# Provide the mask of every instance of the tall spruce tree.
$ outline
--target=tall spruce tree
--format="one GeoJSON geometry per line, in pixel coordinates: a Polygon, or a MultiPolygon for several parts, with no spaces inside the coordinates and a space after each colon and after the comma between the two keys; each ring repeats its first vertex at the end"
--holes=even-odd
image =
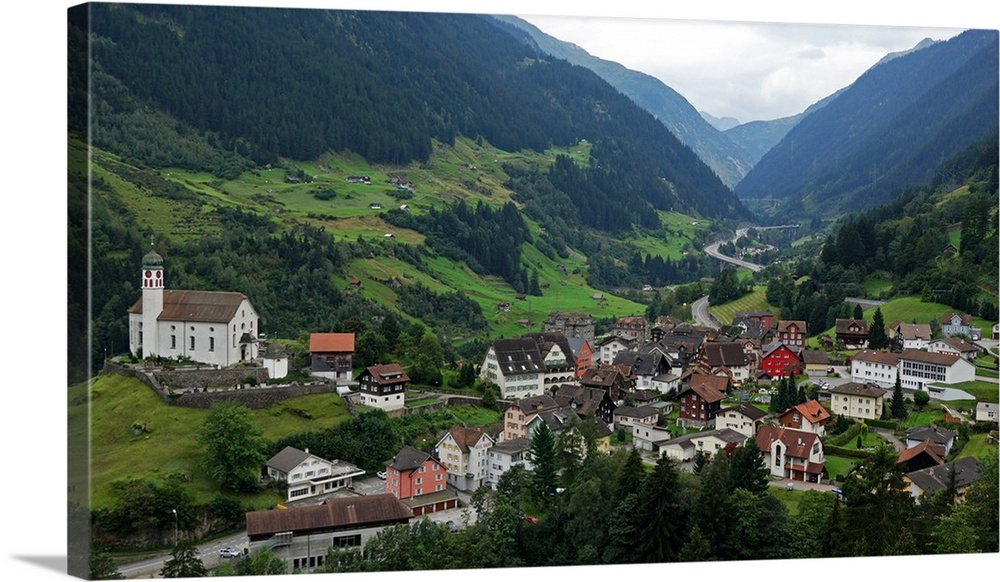
{"type": "Polygon", "coordinates": [[[907,416],[907,412],[901,386],[900,375],[897,373],[890,404],[890,409],[892,417],[896,419],[901,420],[907,416]]]}
{"type": "Polygon", "coordinates": [[[531,457],[533,468],[531,478],[532,492],[537,499],[544,499],[555,493],[557,479],[556,460],[556,444],[555,437],[547,425],[543,420],[533,435],[529,452],[531,457]]]}
{"type": "Polygon", "coordinates": [[[868,342],[868,348],[876,350],[889,348],[888,338],[886,334],[884,317],[879,306],[877,307],[873,315],[872,323],[869,327],[868,342]]]}

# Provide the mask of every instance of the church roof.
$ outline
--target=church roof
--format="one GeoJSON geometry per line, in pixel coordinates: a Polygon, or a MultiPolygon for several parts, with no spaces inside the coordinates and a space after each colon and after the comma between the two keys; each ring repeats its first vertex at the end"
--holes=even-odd
{"type": "MultiPolygon", "coordinates": [[[[234,292],[202,291],[184,290],[163,290],[163,309],[157,319],[161,321],[207,322],[227,323],[232,320],[243,301],[248,300],[245,294],[234,292]]],[[[143,310],[143,302],[141,296],[127,311],[133,314],[141,314],[143,310]]]]}

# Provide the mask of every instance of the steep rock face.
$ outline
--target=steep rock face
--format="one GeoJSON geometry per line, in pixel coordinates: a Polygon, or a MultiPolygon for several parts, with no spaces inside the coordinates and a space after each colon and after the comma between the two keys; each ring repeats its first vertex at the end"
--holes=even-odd
{"type": "Polygon", "coordinates": [[[620,64],[594,57],[576,45],[559,40],[547,35],[529,23],[512,16],[494,16],[497,20],[511,25],[526,33],[522,40],[535,46],[541,52],[591,70],[655,117],[662,123],[683,143],[692,149],[719,177],[730,188],[734,187],[752,167],[751,156],[739,145],[710,123],[681,95],[658,79],[644,73],[628,69],[620,64]]]}
{"type": "Polygon", "coordinates": [[[998,132],[998,70],[997,31],[971,30],[949,40],[882,61],[820,109],[804,117],[759,162],[734,190],[743,200],[770,201],[774,215],[806,216],[815,215],[828,216],[885,202],[895,189],[927,182],[938,165],[967,146],[998,132]]]}

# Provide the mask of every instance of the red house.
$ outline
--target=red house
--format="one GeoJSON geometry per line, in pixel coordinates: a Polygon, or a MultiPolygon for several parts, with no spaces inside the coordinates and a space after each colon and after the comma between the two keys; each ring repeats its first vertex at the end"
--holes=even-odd
{"type": "Polygon", "coordinates": [[[780,342],[776,342],[762,347],[762,351],[760,363],[760,369],[772,378],[782,378],[788,376],[796,376],[801,373],[802,365],[802,347],[790,346],[780,342]]]}
{"type": "Polygon", "coordinates": [[[457,507],[457,494],[447,489],[447,468],[431,455],[407,445],[390,461],[386,463],[385,480],[385,491],[392,494],[410,508],[416,516],[457,507]]]}
{"type": "Polygon", "coordinates": [[[575,376],[578,379],[582,377],[586,371],[594,365],[594,353],[590,343],[586,338],[569,337],[567,340],[572,351],[576,361],[575,376]]]}

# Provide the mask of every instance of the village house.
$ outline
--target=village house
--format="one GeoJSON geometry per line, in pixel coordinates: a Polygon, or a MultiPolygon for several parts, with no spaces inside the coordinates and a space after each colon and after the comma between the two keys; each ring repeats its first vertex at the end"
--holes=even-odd
{"type": "Polygon", "coordinates": [[[868,323],[863,319],[841,319],[837,318],[835,324],[836,340],[843,342],[846,349],[861,349],[867,347],[868,329],[868,323]]]}
{"type": "Polygon", "coordinates": [[[659,415],[657,410],[649,406],[643,406],[639,407],[631,406],[622,406],[615,409],[613,413],[613,419],[614,429],[624,429],[628,432],[631,432],[632,426],[636,424],[655,425],[659,415]]]}
{"type": "Polygon", "coordinates": [[[975,418],[976,422],[991,422],[996,423],[1000,422],[1000,406],[995,403],[981,401],[977,403],[975,418]]]}
{"type": "Polygon", "coordinates": [[[632,390],[633,382],[616,367],[608,366],[603,366],[599,368],[586,370],[579,380],[579,385],[582,387],[600,389],[607,392],[611,400],[617,402],[623,400],[626,393],[632,390]]]}
{"type": "Polygon", "coordinates": [[[690,427],[702,428],[714,425],[716,416],[721,407],[721,402],[725,397],[729,382],[725,377],[707,376],[699,374],[695,374],[690,377],[689,383],[677,394],[680,405],[677,424],[685,428],[690,427]]]}
{"type": "Polygon", "coordinates": [[[436,443],[435,450],[439,461],[446,467],[448,483],[460,491],[474,491],[483,485],[488,476],[488,452],[496,441],[480,427],[470,427],[454,426],[436,443]]]}
{"type": "Polygon", "coordinates": [[[615,336],[609,336],[601,339],[597,340],[597,345],[599,356],[597,364],[611,364],[619,352],[636,349],[640,342],[615,336]]]}
{"type": "Polygon", "coordinates": [[[560,385],[554,391],[552,396],[562,410],[573,410],[580,419],[584,419],[587,415],[592,414],[606,425],[611,425],[614,413],[617,408],[616,402],[612,399],[610,390],[598,387],[566,385],[560,385]]]}
{"type": "Polygon", "coordinates": [[[947,337],[935,340],[929,343],[927,350],[932,353],[938,353],[957,356],[970,361],[974,360],[979,356],[980,348],[976,345],[971,343],[960,337],[947,337]]]}
{"type": "Polygon", "coordinates": [[[558,405],[552,396],[545,394],[523,398],[507,405],[504,412],[504,426],[501,441],[527,437],[526,427],[527,423],[537,414],[558,409],[558,405]]]}
{"type": "Polygon", "coordinates": [[[929,352],[924,350],[908,349],[899,354],[899,370],[901,386],[905,389],[929,391],[932,384],[953,384],[975,380],[976,370],[974,365],[960,356],[929,352]]]}
{"type": "Polygon", "coordinates": [[[542,355],[537,344],[532,339],[520,338],[518,339],[498,339],[493,341],[480,368],[480,379],[494,383],[499,387],[501,399],[521,398],[543,394],[545,387],[545,366],[542,355]]]}
{"type": "Polygon", "coordinates": [[[735,342],[707,342],[702,345],[702,349],[699,358],[699,365],[713,374],[720,369],[726,370],[733,383],[741,385],[750,378],[750,364],[747,358],[742,344],[735,342]]]}
{"type": "Polygon", "coordinates": [[[636,423],[631,426],[632,441],[633,447],[643,451],[658,454],[662,445],[673,439],[672,433],[666,427],[659,427],[653,424],[640,423],[636,423]]]}
{"type": "Polygon", "coordinates": [[[902,466],[904,472],[910,472],[944,464],[946,455],[943,445],[933,443],[929,438],[915,446],[908,448],[898,453],[897,464],[902,466]]]}
{"type": "Polygon", "coordinates": [[[441,462],[430,455],[406,444],[386,465],[385,487],[387,492],[401,501],[417,516],[457,507],[458,501],[457,493],[447,488],[448,473],[446,467],[441,462]]]}
{"type": "Polygon", "coordinates": [[[897,320],[890,324],[888,335],[891,347],[895,351],[910,350],[926,350],[932,338],[932,331],[929,324],[902,323],[904,322],[897,320]]]}
{"type": "Polygon", "coordinates": [[[748,403],[744,402],[734,406],[724,408],[719,410],[716,416],[715,425],[718,428],[729,428],[743,434],[748,437],[753,437],[762,423],[767,414],[758,408],[748,403]]]}
{"type": "Polygon", "coordinates": [[[857,420],[866,420],[877,419],[881,417],[883,405],[883,398],[887,391],[873,384],[866,384],[855,382],[850,382],[831,388],[831,406],[830,413],[857,420]]]}
{"type": "Polygon", "coordinates": [[[485,485],[495,489],[501,477],[514,466],[520,466],[529,471],[534,468],[530,460],[530,450],[531,444],[530,440],[524,437],[498,441],[488,450],[488,465],[485,485]]]}
{"type": "Polygon", "coordinates": [[[590,340],[577,337],[567,337],[567,341],[571,350],[576,363],[576,367],[575,374],[577,378],[581,377],[585,371],[595,365],[593,349],[590,340]]]}
{"type": "Polygon", "coordinates": [[[358,377],[361,404],[387,411],[402,409],[405,405],[405,393],[407,382],[411,381],[399,364],[390,364],[371,366],[365,369],[358,377]]]}
{"type": "Polygon", "coordinates": [[[563,334],[568,338],[578,338],[593,342],[595,338],[595,323],[593,317],[587,314],[578,312],[570,312],[550,311],[548,318],[543,321],[543,331],[548,332],[559,332],[563,334]]]}
{"type": "Polygon", "coordinates": [[[907,429],[906,434],[906,446],[908,449],[917,446],[923,442],[928,440],[934,444],[943,447],[944,457],[950,453],[955,441],[956,433],[948,429],[932,426],[920,426],[907,429]]]}
{"type": "Polygon", "coordinates": [[[362,548],[385,527],[408,524],[414,515],[411,510],[391,494],[356,496],[324,500],[323,504],[246,512],[246,530],[249,541],[249,552],[255,553],[266,546],[292,570],[310,571],[323,565],[329,550],[333,548],[362,548]]]}
{"type": "Polygon", "coordinates": [[[951,474],[954,473],[954,483],[957,490],[958,501],[964,500],[968,488],[980,478],[978,461],[973,457],[964,457],[955,461],[904,474],[904,481],[913,498],[919,503],[923,496],[929,496],[948,487],[951,480],[951,474]]]}
{"type": "Polygon", "coordinates": [[[791,347],[796,347],[803,348],[805,345],[807,330],[806,322],[794,320],[779,320],[775,337],[775,341],[779,342],[791,347]]]}
{"type": "Polygon", "coordinates": [[[658,393],[670,396],[675,395],[679,386],[679,376],[671,373],[657,375],[651,379],[650,388],[658,393]]]}
{"type": "Polygon", "coordinates": [[[352,464],[337,460],[330,461],[309,453],[308,449],[302,450],[288,446],[266,461],[265,472],[268,479],[274,481],[284,481],[287,485],[287,501],[294,501],[329,493],[343,488],[352,486],[354,477],[361,477],[365,472],[352,464]]]}
{"type": "Polygon", "coordinates": [[[714,455],[723,451],[728,447],[738,447],[747,442],[748,437],[740,432],[727,428],[720,428],[711,430],[692,433],[673,439],[659,445],[660,457],[664,456],[678,461],[685,462],[692,460],[695,454],[701,452],[709,461],[714,455]]]}
{"type": "Polygon", "coordinates": [[[166,289],[162,256],[151,250],[142,258],[140,274],[141,297],[128,308],[129,352],[136,357],[186,358],[195,362],[222,367],[227,367],[254,362],[258,355],[259,315],[245,294],[232,292],[166,289]]]}
{"type": "Polygon", "coordinates": [[[312,333],[310,337],[309,348],[311,360],[311,375],[343,382],[352,382],[353,366],[353,357],[355,349],[355,335],[351,333],[312,333]]]}
{"type": "Polygon", "coordinates": [[[802,366],[801,359],[802,347],[777,341],[761,347],[761,356],[759,367],[771,378],[783,378],[789,376],[798,376],[801,372],[802,366]]]}
{"type": "Polygon", "coordinates": [[[830,361],[827,352],[823,350],[812,350],[806,349],[801,352],[801,357],[805,372],[827,372],[830,366],[830,361]]]}
{"type": "Polygon", "coordinates": [[[756,436],[756,444],[764,455],[764,461],[772,476],[795,481],[819,482],[824,471],[824,456],[822,443],[819,434],[782,427],[762,426],[756,436]]]}
{"type": "Polygon", "coordinates": [[[739,321],[745,321],[759,323],[766,329],[770,329],[775,326],[773,313],[760,311],[737,311],[734,315],[734,325],[739,321]]]}
{"type": "Polygon", "coordinates": [[[814,433],[821,437],[825,436],[826,427],[832,416],[817,400],[808,400],[805,402],[791,407],[780,414],[778,420],[780,426],[814,433]]]}
{"type": "Polygon", "coordinates": [[[972,317],[968,314],[946,313],[941,318],[940,325],[941,333],[946,336],[963,336],[975,341],[981,339],[982,333],[981,328],[972,326],[972,317]]]}
{"type": "Polygon", "coordinates": [[[543,383],[546,388],[552,385],[567,383],[575,384],[577,380],[577,364],[571,347],[567,337],[561,332],[524,333],[523,338],[532,340],[537,344],[545,369],[543,377],[543,383]]]}
{"type": "Polygon", "coordinates": [[[899,371],[899,355],[895,353],[871,350],[862,350],[853,356],[850,363],[851,371],[851,377],[854,382],[875,384],[883,388],[893,388],[899,371]]]}
{"type": "Polygon", "coordinates": [[[613,361],[613,366],[624,367],[628,370],[626,374],[634,383],[634,389],[651,389],[653,378],[662,374],[671,372],[672,366],[667,357],[657,352],[641,352],[628,350],[617,353],[613,361]]]}
{"type": "Polygon", "coordinates": [[[612,328],[612,335],[627,340],[633,340],[639,343],[644,343],[648,338],[648,323],[645,317],[639,316],[631,316],[629,317],[621,317],[616,320],[612,328]]]}

